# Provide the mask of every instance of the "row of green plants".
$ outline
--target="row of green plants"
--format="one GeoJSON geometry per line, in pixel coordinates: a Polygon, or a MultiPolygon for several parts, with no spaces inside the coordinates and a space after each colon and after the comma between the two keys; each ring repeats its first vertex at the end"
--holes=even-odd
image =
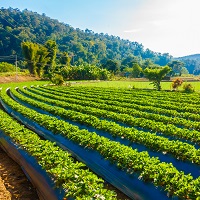
{"type": "MultiPolygon", "coordinates": [[[[114,122],[110,122],[106,120],[101,120],[94,116],[93,115],[99,115],[101,118],[101,110],[89,108],[84,111],[88,110],[92,115],[83,114],[81,113],[85,107],[80,106],[76,105],[70,105],[67,103],[56,100],[52,100],[47,98],[40,97],[36,95],[32,95],[32,97],[35,97],[38,101],[33,100],[29,98],[23,96],[18,93],[12,88],[12,93],[19,99],[33,106],[44,110],[56,116],[60,116],[64,119],[69,119],[76,122],[94,127],[96,129],[105,131],[111,134],[116,137],[116,136],[120,137],[124,139],[125,138],[132,142],[135,142],[144,145],[152,150],[157,151],[163,152],[165,154],[169,153],[173,155],[177,158],[181,160],[187,160],[193,163],[200,164],[200,151],[193,146],[189,144],[178,141],[171,141],[166,138],[147,132],[139,131],[133,128],[126,128],[117,124],[114,122]],[[77,110],[75,111],[71,110],[65,110],[66,107],[72,109],[77,110]],[[40,103],[44,101],[46,103],[40,103]],[[64,107],[62,108],[56,106],[58,106],[64,107]],[[50,103],[51,105],[45,104],[50,103]],[[81,111],[79,112],[75,112],[77,111],[81,111]]],[[[119,114],[113,113],[111,113],[116,116],[119,114]]]]}
{"type": "Polygon", "coordinates": [[[138,151],[126,146],[122,145],[118,142],[111,141],[104,137],[98,136],[96,133],[78,129],[78,127],[71,125],[63,120],[59,120],[54,117],[49,116],[41,114],[28,108],[21,105],[10,98],[6,93],[6,91],[1,91],[1,100],[11,107],[13,109],[39,124],[49,130],[56,134],[61,134],[80,145],[86,148],[89,148],[98,151],[104,158],[109,160],[117,165],[120,169],[124,170],[129,173],[139,173],[139,178],[144,181],[151,182],[156,186],[160,186],[164,188],[165,191],[167,191],[169,196],[177,196],[181,198],[188,199],[198,199],[200,194],[199,190],[200,178],[194,179],[190,174],[186,175],[182,172],[177,170],[171,163],[160,162],[158,158],[153,157],[149,157],[148,152],[144,151],[139,153],[138,151]]]}
{"type": "MultiPolygon", "coordinates": [[[[176,92],[165,92],[165,95],[162,95],[162,96],[158,94],[154,91],[151,91],[151,93],[145,93],[139,90],[133,90],[135,91],[127,94],[126,92],[125,97],[127,97],[129,99],[133,97],[133,96],[139,98],[147,98],[152,101],[154,102],[156,99],[156,101],[161,100],[163,104],[171,102],[173,102],[173,105],[177,106],[181,105],[180,104],[184,106],[188,106],[189,103],[190,105],[191,106],[195,106],[193,105],[193,101],[187,99],[192,97],[192,95],[188,95],[184,97],[182,97],[179,93],[177,96],[176,92]],[[170,93],[175,94],[176,95],[168,95],[170,93]],[[170,96],[170,98],[168,97],[170,96]]],[[[193,97],[195,96],[195,102],[196,100],[199,104],[199,100],[197,100],[200,96],[197,97],[195,94],[193,97]]],[[[114,94],[118,95],[120,93],[118,92],[114,94]]]]}
{"type": "Polygon", "coordinates": [[[190,104],[185,103],[185,104],[173,102],[171,100],[170,102],[166,101],[166,102],[162,100],[162,104],[161,105],[161,101],[156,99],[157,98],[152,99],[148,97],[149,98],[143,97],[138,97],[131,95],[127,95],[123,94],[122,97],[119,98],[119,94],[113,95],[113,93],[108,94],[110,95],[106,94],[101,96],[101,98],[110,100],[109,99],[111,98],[130,104],[130,105],[135,104],[146,106],[152,106],[166,109],[175,110],[180,112],[184,112],[199,113],[200,109],[200,107],[199,107],[195,105],[193,106],[190,104]]]}
{"type": "Polygon", "coordinates": [[[134,90],[129,93],[129,94],[134,96],[136,95],[141,97],[150,98],[155,98],[161,100],[172,101],[176,100],[175,103],[177,102],[181,103],[198,104],[200,101],[200,97],[198,93],[187,94],[185,93],[177,92],[167,91],[163,91],[161,94],[156,91],[148,91],[148,92],[144,90],[134,90]]]}
{"type": "Polygon", "coordinates": [[[175,117],[170,117],[158,114],[153,113],[145,112],[139,109],[138,110],[130,107],[126,107],[122,104],[119,102],[113,105],[106,105],[107,101],[105,101],[101,99],[99,100],[98,98],[92,99],[88,98],[84,96],[79,96],[73,93],[74,94],[60,94],[60,93],[53,90],[47,90],[38,88],[34,89],[32,88],[28,90],[46,97],[51,97],[49,98],[75,103],[81,105],[90,105],[90,107],[97,107],[101,109],[107,110],[130,115],[131,116],[139,118],[143,118],[157,121],[158,122],[162,122],[168,124],[172,124],[185,127],[186,128],[192,129],[199,130],[200,126],[200,122],[189,121],[189,120],[181,118],[175,117]]]}
{"type": "Polygon", "coordinates": [[[88,114],[93,115],[100,117],[107,118],[120,122],[136,127],[140,127],[147,130],[170,136],[175,136],[176,138],[180,138],[192,141],[197,143],[200,144],[200,132],[195,130],[191,130],[183,128],[179,128],[175,126],[172,124],[166,124],[152,120],[147,119],[143,118],[137,118],[132,116],[128,114],[123,114],[124,109],[126,108],[119,107],[109,106],[105,104],[101,104],[93,102],[84,101],[84,100],[79,101],[73,98],[69,99],[60,97],[55,97],[56,100],[50,100],[49,97],[53,98],[53,95],[49,96],[48,94],[47,98],[45,98],[40,95],[37,95],[21,89],[22,92],[30,97],[31,97],[40,101],[46,102],[50,102],[55,105],[58,105],[58,100],[60,100],[65,101],[58,106],[63,106],[63,107],[72,109],[83,112],[88,114]],[[87,106],[90,105],[89,107],[87,106]]]}
{"type": "MultiPolygon", "coordinates": [[[[144,103],[148,101],[147,100],[143,100],[139,98],[139,99],[134,102],[134,96],[130,97],[130,101],[124,94],[117,94],[116,96],[111,93],[110,95],[101,95],[101,91],[100,90],[98,94],[94,95],[91,91],[89,95],[84,93],[84,89],[82,90],[77,90],[80,92],[75,91],[67,90],[67,94],[65,90],[64,91],[57,89],[53,89],[62,94],[62,96],[67,96],[70,94],[74,95],[73,98],[77,98],[82,99],[82,97],[86,98],[99,103],[104,102],[107,104],[112,105],[120,104],[123,108],[125,107],[133,108],[142,111],[151,113],[155,113],[168,116],[184,118],[190,120],[199,120],[200,116],[197,112],[193,113],[189,112],[182,112],[175,110],[162,108],[160,107],[161,103],[157,106],[153,105],[147,105],[144,103]],[[73,94],[77,93],[76,94],[76,95],[73,94]]],[[[172,103],[173,102],[169,103],[169,107],[172,103]]],[[[52,88],[48,89],[52,90],[52,88]]]]}
{"type": "Polygon", "coordinates": [[[40,166],[49,174],[54,181],[56,186],[61,187],[66,191],[65,196],[68,197],[72,197],[76,199],[111,199],[109,200],[116,199],[116,195],[114,191],[108,190],[104,188],[104,181],[88,169],[86,169],[86,165],[73,159],[69,153],[56,146],[55,143],[50,141],[41,139],[37,134],[33,132],[21,125],[12,118],[6,113],[0,109],[0,115],[1,121],[0,126],[0,130],[10,137],[14,143],[24,150],[27,151],[29,155],[33,156],[37,161],[40,166]]]}
{"type": "MultiPolygon", "coordinates": [[[[181,101],[182,99],[182,98],[186,100],[191,101],[190,99],[196,99],[197,96],[199,99],[199,95],[198,93],[194,93],[190,94],[191,93],[186,93],[170,91],[161,91],[141,89],[136,89],[138,88],[133,89],[133,86],[130,85],[128,88],[106,87],[106,88],[96,86],[95,88],[95,92],[96,94],[99,90],[100,91],[106,94],[106,93],[108,94],[111,92],[120,93],[133,96],[136,95],[140,94],[144,96],[147,96],[162,97],[160,98],[165,97],[170,99],[179,98],[178,101],[181,101]],[[188,98],[189,96],[190,98],[188,98]]],[[[86,85],[88,86],[86,87],[85,87],[82,85],[76,85],[79,87],[74,87],[71,89],[76,90],[81,88],[89,92],[89,91],[93,90],[93,86],[86,85]]],[[[70,88],[66,88],[65,86],[61,87],[55,87],[55,88],[64,90],[68,90],[70,88]]]]}

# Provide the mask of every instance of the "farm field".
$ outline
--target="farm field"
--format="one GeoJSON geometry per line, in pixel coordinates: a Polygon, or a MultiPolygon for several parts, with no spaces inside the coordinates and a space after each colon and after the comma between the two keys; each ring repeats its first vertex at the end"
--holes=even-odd
{"type": "MultiPolygon", "coordinates": [[[[149,83],[151,82],[145,81],[130,81],[126,80],[128,81],[105,81],[87,82],[83,82],[79,84],[75,84],[75,86],[81,86],[83,83],[87,88],[87,86],[91,87],[97,87],[114,88],[125,88],[129,89],[133,87],[140,89],[153,89],[153,86],[149,83]]],[[[198,81],[194,81],[190,82],[185,81],[181,87],[179,88],[180,92],[183,88],[184,83],[191,83],[191,84],[195,90],[195,91],[199,92],[200,90],[200,82],[198,81]]],[[[172,81],[168,81],[170,82],[161,82],[161,86],[163,90],[172,90],[171,84],[172,86],[172,81]]],[[[77,83],[79,83],[78,81],[77,83]]]]}
{"type": "MultiPolygon", "coordinates": [[[[134,87],[137,89],[153,89],[153,87],[150,83],[149,81],[128,81],[130,80],[122,81],[95,81],[83,81],[79,80],[81,81],[70,81],[65,83],[71,83],[71,85],[76,86],[83,86],[84,84],[84,87],[94,87],[113,88],[121,88],[130,89],[134,87]]],[[[11,84],[10,80],[2,84],[0,81],[0,88],[6,88],[11,86],[24,86],[39,85],[50,84],[50,82],[48,81],[35,81],[19,82],[15,82],[15,79],[11,84]]],[[[168,82],[161,82],[162,90],[170,90],[172,89],[171,84],[172,86],[172,82],[170,81],[168,82]]],[[[200,91],[200,81],[195,81],[189,82],[185,81],[184,83],[191,83],[197,93],[198,92],[200,91]]],[[[178,89],[181,91],[183,89],[182,86],[178,89]]]]}
{"type": "Polygon", "coordinates": [[[11,87],[18,87],[23,86],[21,87],[25,86],[38,85],[50,84],[49,83],[49,81],[30,81],[26,82],[11,82],[13,83],[8,82],[4,83],[0,83],[0,88],[5,89],[11,87]]]}
{"type": "Polygon", "coordinates": [[[84,199],[92,198],[97,199],[120,199],[112,189],[106,189],[102,183],[103,180],[110,183],[131,199],[199,199],[200,195],[200,131],[200,109],[199,105],[200,97],[198,93],[186,94],[187,93],[134,89],[128,88],[131,83],[109,82],[74,84],[70,87],[62,86],[43,86],[42,82],[31,88],[29,83],[24,89],[20,84],[17,90],[14,85],[6,92],[5,85],[1,92],[1,101],[5,109],[21,122],[33,128],[34,132],[18,128],[17,121],[9,132],[7,126],[13,121],[6,113],[1,111],[1,118],[5,119],[4,123],[0,125],[0,129],[8,135],[22,148],[38,160],[38,162],[60,188],[65,188],[65,196],[84,199]],[[76,173],[74,181],[74,175],[67,177],[62,174],[63,168],[67,173],[70,168],[76,168],[77,172],[69,170],[71,174],[76,173]],[[33,137],[34,145],[39,147],[37,152],[28,139],[33,137]],[[82,185],[78,184],[82,179],[88,192],[84,189],[82,185]],[[41,146],[50,147],[44,154],[41,146]],[[16,126],[20,137],[13,134],[16,126]],[[69,166],[65,166],[62,159],[67,159],[69,166]],[[37,138],[37,133],[45,139],[41,141],[37,138]],[[56,166],[51,164],[52,160],[56,161],[56,166]],[[51,154],[55,156],[45,156],[45,153],[51,154]],[[87,165],[90,171],[84,171],[87,165]],[[98,184],[99,190],[93,190],[98,184]],[[99,178],[97,179],[95,173],[99,178]]]}

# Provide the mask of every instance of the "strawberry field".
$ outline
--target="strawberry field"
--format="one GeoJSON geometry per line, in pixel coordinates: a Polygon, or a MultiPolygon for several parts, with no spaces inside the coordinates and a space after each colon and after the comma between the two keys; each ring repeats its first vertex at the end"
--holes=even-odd
{"type": "Polygon", "coordinates": [[[1,89],[1,103],[5,109],[0,111],[1,121],[0,126],[1,138],[9,138],[18,149],[22,149],[27,155],[32,157],[47,174],[51,183],[58,187],[54,197],[61,199],[65,197],[75,199],[118,199],[117,194],[111,189],[105,188],[106,181],[132,199],[200,199],[200,113],[200,95],[196,93],[189,94],[178,92],[173,92],[146,90],[91,87],[71,87],[40,86],[32,87],[1,89]]]}

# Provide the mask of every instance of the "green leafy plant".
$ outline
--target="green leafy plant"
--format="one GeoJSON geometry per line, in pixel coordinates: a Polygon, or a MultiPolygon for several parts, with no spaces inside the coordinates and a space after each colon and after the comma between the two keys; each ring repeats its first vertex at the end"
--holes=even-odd
{"type": "Polygon", "coordinates": [[[164,66],[166,67],[159,67],[151,68],[147,68],[143,71],[146,78],[150,80],[148,81],[152,81],[151,85],[152,83],[154,87],[154,88],[158,90],[161,90],[161,81],[166,75],[167,74],[171,71],[171,68],[168,66],[164,66]]]}
{"type": "Polygon", "coordinates": [[[54,181],[57,187],[62,187],[66,192],[65,197],[73,197],[77,199],[99,199],[98,195],[105,199],[110,199],[108,200],[116,199],[116,195],[114,191],[108,190],[104,188],[103,183],[104,181],[88,169],[82,169],[86,168],[85,164],[74,160],[69,153],[63,150],[50,141],[41,139],[37,134],[25,128],[14,120],[7,114],[0,109],[1,124],[0,122],[0,130],[10,137],[15,143],[25,150],[31,155],[36,158],[38,162],[42,167],[51,177],[54,181]]]}
{"type": "Polygon", "coordinates": [[[50,79],[53,84],[58,85],[63,85],[64,81],[63,76],[58,74],[54,74],[51,79],[50,79]]]}
{"type": "MultiPolygon", "coordinates": [[[[31,89],[34,93],[38,93],[44,95],[49,99],[44,98],[41,96],[37,96],[36,94],[32,94],[24,90],[22,90],[25,94],[40,101],[47,102],[51,103],[53,105],[60,106],[65,108],[69,108],[77,111],[94,115],[100,117],[114,119],[114,120],[128,124],[132,126],[138,126],[147,129],[162,133],[168,135],[173,135],[177,137],[193,140],[199,143],[200,141],[200,135],[198,131],[183,129],[177,127],[171,124],[180,124],[184,126],[189,128],[193,128],[199,130],[200,126],[200,123],[196,122],[190,122],[190,121],[177,118],[169,118],[154,114],[154,115],[146,113],[138,112],[134,112],[131,108],[126,108],[125,104],[122,104],[122,107],[118,106],[108,105],[100,103],[101,101],[97,103],[89,101],[77,100],[77,95],[74,96],[74,98],[69,98],[62,97],[65,95],[60,96],[57,92],[55,97],[53,94],[45,95],[44,93],[37,90],[31,89]],[[168,124],[166,125],[158,121],[162,121],[168,124]],[[64,102],[57,101],[62,99],[64,102]],[[94,110],[92,107],[99,108],[94,110]],[[150,120],[146,119],[149,115],[150,120]],[[53,98],[57,100],[51,100],[50,98],[53,98]],[[79,104],[78,106],[73,104],[79,104]],[[86,106],[90,104],[90,107],[86,106]],[[133,116],[138,116],[137,118],[133,116]],[[84,107],[79,106],[83,105],[84,107]],[[157,121],[153,121],[153,119],[157,121]],[[118,113],[113,112],[119,112],[118,113]]],[[[62,116],[65,117],[65,114],[69,115],[71,114],[67,114],[68,111],[61,111],[63,113],[62,116]]],[[[78,117],[81,113],[76,113],[75,114],[80,121],[81,117],[78,117]]],[[[35,106],[39,106],[39,104],[32,102],[35,106]]],[[[51,113],[53,110],[47,107],[46,109],[50,110],[51,113]]],[[[14,91],[13,91],[15,95],[19,95],[14,91]]],[[[41,106],[41,107],[45,108],[45,105],[41,106]]],[[[95,101],[95,98],[90,100],[95,101]]]]}
{"type": "MultiPolygon", "coordinates": [[[[14,101],[7,95],[5,91],[1,91],[1,99],[13,109],[42,126],[51,131],[55,134],[60,134],[69,139],[86,148],[97,151],[101,154],[103,158],[108,160],[113,163],[120,169],[125,171],[130,174],[134,173],[138,174],[140,179],[148,182],[152,182],[156,186],[162,187],[172,196],[174,195],[184,199],[197,198],[199,195],[199,190],[195,189],[199,187],[199,180],[193,178],[190,174],[186,175],[182,172],[177,170],[171,163],[160,162],[159,158],[150,157],[147,151],[140,152],[127,146],[123,145],[118,142],[110,141],[109,139],[100,136],[93,132],[90,132],[86,130],[81,130],[77,127],[70,124],[64,121],[51,116],[41,114],[19,104],[14,101]]],[[[64,109],[57,109],[57,113],[52,106],[49,106],[56,114],[61,116],[61,117],[65,115],[64,109]]],[[[117,128],[113,125],[112,130],[117,131],[117,128]]],[[[182,152],[182,147],[178,149],[180,155],[182,152]]],[[[47,108],[44,104],[40,104],[43,105],[43,110],[47,108]]],[[[96,119],[92,115],[89,119],[96,119]]],[[[76,115],[72,115],[73,118],[76,119],[76,115]]],[[[89,121],[82,119],[87,123],[89,123],[89,121]]],[[[30,103],[34,101],[30,99],[30,103]]],[[[39,105],[38,101],[35,103],[39,105]]],[[[95,121],[92,123],[96,123],[95,121]]]]}
{"type": "Polygon", "coordinates": [[[193,87],[190,83],[187,83],[183,85],[183,91],[187,93],[193,93],[194,92],[194,88],[193,87]]]}
{"type": "MultiPolygon", "coordinates": [[[[5,62],[0,62],[0,73],[11,72],[15,72],[16,71],[16,67],[12,64],[5,62]]],[[[19,71],[20,71],[18,67],[17,69],[19,71]]]]}

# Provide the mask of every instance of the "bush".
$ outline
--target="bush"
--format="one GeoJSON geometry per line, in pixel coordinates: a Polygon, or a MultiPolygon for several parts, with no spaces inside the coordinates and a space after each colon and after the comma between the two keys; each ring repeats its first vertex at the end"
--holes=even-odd
{"type": "Polygon", "coordinates": [[[63,76],[58,74],[56,74],[51,78],[51,82],[56,85],[62,85],[64,82],[63,76]]]}
{"type": "Polygon", "coordinates": [[[194,92],[194,88],[193,87],[190,83],[188,84],[183,85],[183,91],[187,93],[190,93],[194,92]]]}
{"type": "Polygon", "coordinates": [[[15,72],[16,71],[16,67],[13,65],[9,63],[5,62],[1,62],[0,65],[0,73],[5,72],[15,72]]]}
{"type": "Polygon", "coordinates": [[[71,86],[71,82],[67,82],[66,84],[65,82],[65,86],[70,87],[71,86]]]}
{"type": "Polygon", "coordinates": [[[180,87],[182,85],[183,81],[182,79],[178,78],[177,78],[173,81],[172,86],[172,88],[175,90],[179,89],[177,88],[180,87]]]}

